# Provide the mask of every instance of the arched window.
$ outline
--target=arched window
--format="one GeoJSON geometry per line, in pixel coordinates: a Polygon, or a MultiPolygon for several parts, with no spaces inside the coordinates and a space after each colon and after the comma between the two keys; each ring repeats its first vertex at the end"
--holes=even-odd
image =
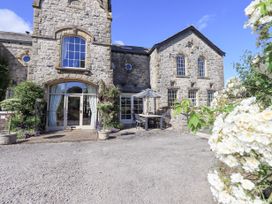
{"type": "Polygon", "coordinates": [[[75,36],[69,36],[63,38],[62,47],[62,67],[65,68],[85,68],[86,48],[86,42],[83,38],[75,36]]]}
{"type": "Polygon", "coordinates": [[[205,77],[206,76],[205,71],[206,73],[205,68],[205,59],[203,57],[199,57],[198,60],[198,76],[201,77],[205,77]]]}
{"type": "Polygon", "coordinates": [[[182,55],[181,55],[177,57],[177,76],[184,76],[186,75],[185,64],[185,57],[182,55]]]}

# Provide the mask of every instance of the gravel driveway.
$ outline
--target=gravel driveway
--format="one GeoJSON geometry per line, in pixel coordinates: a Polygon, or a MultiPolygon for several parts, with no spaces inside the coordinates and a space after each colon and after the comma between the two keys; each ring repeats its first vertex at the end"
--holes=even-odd
{"type": "Polygon", "coordinates": [[[47,144],[24,144],[0,147],[0,203],[66,203],[115,204],[132,204],[136,203],[151,204],[209,204],[213,203],[206,176],[214,161],[212,154],[209,150],[206,139],[202,139],[196,136],[184,135],[170,131],[150,131],[150,132],[118,137],[112,140],[95,142],[86,142],[47,144]]]}

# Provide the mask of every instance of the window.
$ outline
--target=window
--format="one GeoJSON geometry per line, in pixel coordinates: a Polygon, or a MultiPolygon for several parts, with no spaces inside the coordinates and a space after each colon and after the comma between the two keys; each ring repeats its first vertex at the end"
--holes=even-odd
{"type": "Polygon", "coordinates": [[[173,107],[177,99],[177,90],[175,89],[169,89],[168,92],[168,105],[169,107],[173,107]]]}
{"type": "Polygon", "coordinates": [[[141,98],[135,98],[134,96],[134,113],[137,114],[142,114],[143,112],[143,99],[141,98]]]}
{"type": "Polygon", "coordinates": [[[177,76],[184,76],[186,75],[185,68],[185,57],[181,55],[182,56],[178,56],[177,59],[177,76]]]}
{"type": "Polygon", "coordinates": [[[209,90],[208,93],[208,101],[207,99],[208,106],[211,106],[211,104],[214,98],[214,91],[209,90]]]}
{"type": "Polygon", "coordinates": [[[121,99],[121,120],[131,120],[132,118],[131,102],[131,96],[122,96],[121,99]]]}
{"type": "Polygon", "coordinates": [[[68,37],[64,37],[62,47],[62,66],[65,68],[85,68],[86,47],[86,42],[83,38],[79,37],[72,36],[68,37]]]}
{"type": "Polygon", "coordinates": [[[69,5],[70,4],[77,3],[80,1],[76,0],[68,0],[69,5]]]}
{"type": "Polygon", "coordinates": [[[195,90],[190,90],[188,94],[188,97],[191,101],[194,107],[195,106],[197,105],[197,96],[196,98],[197,91],[195,90]]]}
{"type": "Polygon", "coordinates": [[[31,59],[29,55],[24,55],[22,58],[22,60],[26,63],[30,62],[31,59]]]}
{"type": "Polygon", "coordinates": [[[202,78],[206,77],[205,76],[205,59],[202,57],[201,56],[198,60],[198,76],[202,78]]]}

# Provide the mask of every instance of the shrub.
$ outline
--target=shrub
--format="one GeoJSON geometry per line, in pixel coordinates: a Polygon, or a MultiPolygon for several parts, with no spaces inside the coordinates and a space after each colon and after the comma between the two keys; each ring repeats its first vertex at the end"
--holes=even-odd
{"type": "Polygon", "coordinates": [[[38,112],[38,109],[44,111],[45,103],[42,99],[43,99],[43,89],[39,86],[32,82],[25,81],[27,82],[23,82],[16,87],[15,88],[15,94],[13,99],[8,99],[0,103],[0,106],[4,109],[8,111],[15,111],[11,119],[10,124],[12,130],[23,129],[29,130],[32,129],[41,129],[43,125],[42,124],[43,118],[41,118],[44,114],[38,112]],[[42,107],[36,107],[37,105],[42,107]]]}
{"type": "Polygon", "coordinates": [[[34,113],[36,100],[38,99],[42,99],[44,97],[44,93],[43,89],[39,86],[32,82],[27,81],[21,83],[17,86],[15,88],[14,98],[16,98],[20,100],[21,102],[21,106],[19,111],[21,112],[23,116],[27,116],[35,114],[34,113]]]}

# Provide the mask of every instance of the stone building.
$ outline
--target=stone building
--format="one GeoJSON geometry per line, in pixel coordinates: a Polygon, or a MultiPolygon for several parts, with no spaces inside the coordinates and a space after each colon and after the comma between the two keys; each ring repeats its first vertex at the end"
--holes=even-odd
{"type": "Polygon", "coordinates": [[[108,84],[115,84],[121,90],[120,103],[120,122],[125,123],[133,123],[133,114],[143,112],[143,100],[132,96],[150,87],[161,95],[156,108],[171,107],[175,101],[184,98],[190,98],[195,105],[209,104],[213,97],[214,92],[224,88],[224,75],[223,60],[225,53],[198,31],[195,27],[191,26],[162,42],[155,45],[151,49],[133,46],[111,45],[111,31],[112,13],[110,0],[35,0],[33,4],[34,12],[34,28],[32,34],[24,34],[0,32],[0,54],[8,60],[10,73],[13,86],[25,80],[33,81],[44,87],[48,104],[47,119],[47,130],[61,129],[72,126],[90,129],[95,129],[97,121],[97,85],[100,80],[104,80],[108,84]]]}

